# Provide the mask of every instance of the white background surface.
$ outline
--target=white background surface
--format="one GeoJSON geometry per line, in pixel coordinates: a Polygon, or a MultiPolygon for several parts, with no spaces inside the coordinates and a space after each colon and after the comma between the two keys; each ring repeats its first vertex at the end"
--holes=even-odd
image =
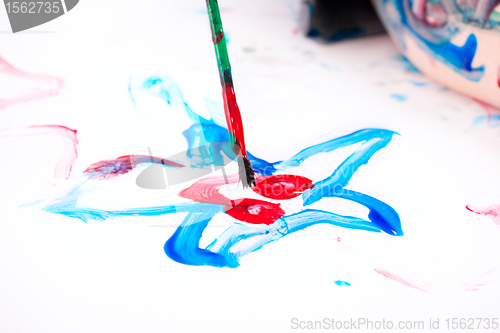
{"type": "MultiPolygon", "coordinates": [[[[480,275],[499,266],[500,230],[490,219],[466,211],[465,204],[484,206],[500,203],[500,130],[483,125],[472,127],[473,118],[486,113],[478,103],[448,90],[417,73],[408,72],[387,35],[325,45],[293,33],[295,24],[284,1],[219,1],[234,74],[234,82],[245,125],[247,148],[255,155],[271,161],[284,159],[306,147],[368,127],[386,128],[401,133],[355,174],[348,188],[376,197],[394,207],[400,215],[405,236],[400,238],[321,225],[287,236],[242,259],[239,269],[183,266],[172,261],[163,253],[163,245],[183,218],[182,214],[148,218],[134,217],[89,223],[36,210],[16,208],[44,190],[59,155],[57,141],[23,139],[2,141],[0,154],[0,332],[273,332],[290,331],[290,319],[308,320],[366,318],[373,320],[424,320],[440,317],[442,328],[447,317],[500,317],[500,286],[498,269],[485,276],[480,275]],[[411,289],[375,273],[374,268],[385,268],[428,288],[427,292],[411,289]],[[485,284],[477,291],[464,291],[470,281],[485,284]],[[396,101],[390,94],[406,94],[407,102],[396,101]],[[334,280],[348,281],[353,287],[336,287],[334,280]],[[410,81],[427,82],[425,87],[415,87],[410,81]],[[343,245],[334,240],[343,237],[343,245]]],[[[138,116],[128,95],[127,86],[130,76],[169,75],[178,82],[189,105],[200,114],[207,114],[204,98],[220,100],[220,88],[204,1],[86,1],[59,19],[21,34],[10,34],[5,12],[0,9],[0,55],[19,69],[61,77],[67,83],[59,96],[8,107],[0,112],[0,128],[56,123],[78,130],[80,142],[72,176],[76,177],[93,162],[129,154],[147,154],[147,146],[160,156],[178,152],[184,143],[180,127],[168,122],[156,130],[138,116]]],[[[136,207],[163,202],[166,194],[137,189],[134,176],[123,176],[104,186],[109,202],[99,200],[100,207],[136,207]]],[[[364,217],[365,209],[326,198],[314,207],[364,217]]],[[[337,167],[335,154],[316,158],[331,161],[323,167],[305,166],[304,176],[317,177],[331,173],[337,167]]],[[[232,220],[218,215],[206,236],[217,237],[232,220]]],[[[15,85],[0,73],[0,94],[30,88],[28,84],[15,85]]]]}

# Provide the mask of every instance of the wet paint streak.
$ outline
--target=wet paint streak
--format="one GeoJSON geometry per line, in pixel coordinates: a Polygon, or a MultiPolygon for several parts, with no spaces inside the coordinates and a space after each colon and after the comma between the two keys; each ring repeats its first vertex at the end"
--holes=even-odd
{"type": "Polygon", "coordinates": [[[206,210],[206,211],[190,212],[168,241],[164,244],[164,250],[167,256],[178,263],[197,266],[206,265],[216,267],[228,267],[233,268],[237,267],[237,263],[222,255],[206,249],[199,248],[198,244],[204,230],[217,211],[206,210]]]}
{"type": "Polygon", "coordinates": [[[293,175],[276,175],[272,176],[258,176],[256,182],[256,186],[252,188],[254,192],[268,198],[279,200],[283,200],[295,198],[305,192],[305,191],[314,187],[311,180],[304,177],[293,175]]]}
{"type": "Polygon", "coordinates": [[[427,290],[417,284],[399,276],[393,273],[383,269],[374,269],[374,271],[381,275],[393,280],[408,287],[414,288],[423,291],[427,291],[427,290]]]}
{"type": "Polygon", "coordinates": [[[496,225],[500,226],[500,205],[492,205],[484,207],[476,207],[478,206],[467,205],[466,208],[470,211],[483,216],[489,217],[496,225]]]}
{"type": "Polygon", "coordinates": [[[317,210],[306,209],[300,212],[283,217],[271,225],[265,225],[255,226],[243,224],[235,224],[225,231],[219,238],[215,239],[213,243],[208,246],[207,249],[225,256],[229,260],[236,266],[240,258],[252,252],[260,249],[265,245],[271,242],[276,241],[289,234],[302,230],[311,226],[323,223],[346,228],[377,232],[381,232],[378,228],[370,222],[354,217],[348,216],[344,216],[329,212],[317,210]]]}
{"type": "Polygon", "coordinates": [[[55,167],[54,172],[52,177],[54,181],[58,179],[67,179],[71,176],[72,167],[78,156],[77,146],[78,144],[77,131],[64,126],[52,125],[37,125],[21,128],[0,130],[0,138],[5,137],[30,137],[42,135],[56,135],[60,137],[63,145],[63,152],[58,162],[55,167]]]}
{"type": "Polygon", "coordinates": [[[84,172],[84,174],[88,174],[88,177],[92,179],[109,179],[129,172],[139,165],[145,163],[151,163],[180,168],[185,166],[184,165],[164,159],[152,156],[142,155],[125,155],[112,160],[100,161],[89,166],[84,172]]]}
{"type": "MultiPolygon", "coordinates": [[[[354,173],[358,170],[359,167],[367,163],[373,154],[387,145],[391,141],[392,136],[395,132],[385,130],[374,129],[359,131],[331,143],[334,147],[339,147],[364,140],[368,140],[362,145],[337,168],[331,176],[319,182],[315,183],[315,187],[303,194],[304,207],[320,200],[324,197],[336,197],[345,199],[359,203],[370,209],[369,219],[385,232],[392,235],[403,236],[399,216],[395,210],[388,205],[370,196],[357,192],[345,189],[354,173]]],[[[301,159],[305,156],[306,150],[298,154],[301,159]]],[[[317,146],[317,149],[326,147],[317,146]]]]}
{"type": "Polygon", "coordinates": [[[239,178],[235,175],[226,178],[222,177],[215,177],[203,179],[197,182],[188,188],[180,192],[178,196],[202,203],[208,203],[222,206],[224,211],[229,215],[240,221],[256,224],[271,224],[286,213],[280,208],[280,204],[276,204],[260,200],[247,198],[239,199],[229,199],[218,192],[218,187],[231,183],[238,182],[239,178]]]}
{"type": "Polygon", "coordinates": [[[52,96],[58,95],[64,84],[64,80],[59,78],[47,75],[29,73],[18,69],[12,65],[0,56],[0,73],[28,79],[32,79],[44,82],[51,85],[51,87],[46,89],[37,88],[36,90],[22,95],[21,96],[7,99],[0,98],[0,110],[13,104],[26,102],[34,100],[41,99],[52,96]]]}
{"type": "Polygon", "coordinates": [[[195,212],[201,211],[207,209],[213,209],[217,208],[219,212],[223,212],[221,208],[217,206],[192,202],[183,203],[172,205],[136,208],[131,209],[110,211],[97,209],[78,205],[77,200],[82,193],[73,193],[68,196],[72,198],[67,200],[63,203],[54,203],[44,208],[44,210],[51,213],[58,214],[73,218],[79,219],[86,223],[92,220],[103,221],[110,219],[123,217],[138,216],[148,217],[151,216],[159,216],[176,213],[195,212]]]}

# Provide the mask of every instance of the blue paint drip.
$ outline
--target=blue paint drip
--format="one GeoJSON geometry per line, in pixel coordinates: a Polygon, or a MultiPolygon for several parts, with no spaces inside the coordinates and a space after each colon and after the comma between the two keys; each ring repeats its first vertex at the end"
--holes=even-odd
{"type": "MultiPolygon", "coordinates": [[[[313,188],[303,193],[303,205],[308,206],[326,197],[336,197],[353,201],[369,209],[368,220],[350,216],[345,216],[322,210],[306,209],[296,213],[283,216],[271,225],[253,225],[236,222],[205,248],[200,248],[199,243],[205,229],[216,214],[225,212],[221,205],[191,202],[155,207],[149,207],[110,211],[78,206],[78,200],[93,188],[87,185],[92,182],[87,174],[63,197],[43,209],[49,212],[80,219],[86,222],[90,220],[101,220],[129,216],[154,216],[177,213],[187,213],[185,219],[164,245],[164,250],[168,257],[177,262],[188,265],[238,268],[241,257],[285,236],[317,224],[324,223],[340,227],[380,233],[381,231],[394,236],[402,236],[401,222],[397,213],[392,207],[368,195],[346,189],[350,180],[359,167],[367,163],[374,154],[390,142],[395,132],[381,129],[365,129],[329,141],[306,148],[285,161],[270,163],[251,154],[248,155],[257,174],[270,175],[299,165],[312,156],[359,143],[362,145],[340,165],[325,179],[316,183],[313,188]]],[[[155,89],[151,92],[187,114],[194,124],[183,133],[190,149],[197,142],[207,143],[214,142],[227,142],[229,137],[226,129],[218,125],[212,120],[201,117],[192,111],[184,100],[179,88],[169,79],[150,78],[139,89],[155,89]]],[[[131,87],[131,96],[135,95],[137,87],[131,87]]],[[[221,145],[221,151],[227,154],[231,153],[225,151],[221,145]]]]}

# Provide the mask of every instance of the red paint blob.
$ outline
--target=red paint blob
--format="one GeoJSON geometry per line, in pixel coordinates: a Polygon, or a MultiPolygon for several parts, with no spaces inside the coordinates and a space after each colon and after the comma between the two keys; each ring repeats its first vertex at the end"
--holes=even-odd
{"type": "Polygon", "coordinates": [[[305,191],[314,187],[311,180],[302,176],[292,175],[274,175],[265,177],[264,176],[256,178],[256,186],[252,188],[254,192],[268,198],[282,200],[294,198],[300,195],[305,191]]]}
{"type": "Polygon", "coordinates": [[[217,44],[221,41],[224,36],[223,34],[223,30],[222,29],[218,32],[217,36],[213,36],[213,43],[216,44],[217,44]]]}
{"type": "Polygon", "coordinates": [[[267,224],[265,225],[273,224],[276,220],[285,215],[285,211],[280,208],[280,204],[276,204],[260,200],[244,198],[246,199],[232,201],[235,205],[224,205],[224,209],[227,214],[238,220],[254,224],[267,224]]]}
{"type": "Polygon", "coordinates": [[[227,179],[227,183],[235,183],[239,181],[238,175],[233,175],[226,178],[220,177],[215,177],[202,179],[179,193],[179,196],[198,202],[222,205],[225,212],[229,215],[238,220],[254,224],[266,224],[268,225],[273,223],[285,214],[284,210],[280,208],[280,204],[271,203],[266,201],[247,198],[241,199],[236,199],[232,200],[219,193],[218,187],[225,185],[227,179]]]}

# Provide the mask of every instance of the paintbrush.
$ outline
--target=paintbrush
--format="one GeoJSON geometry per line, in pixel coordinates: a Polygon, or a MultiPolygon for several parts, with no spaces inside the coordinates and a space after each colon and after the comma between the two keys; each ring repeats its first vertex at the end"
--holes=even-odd
{"type": "Polygon", "coordinates": [[[223,93],[225,115],[228,128],[230,141],[232,150],[237,157],[239,169],[239,177],[245,187],[255,185],[255,175],[246,151],[244,137],[242,120],[234,91],[231,70],[224,33],[217,0],[206,0],[208,13],[212,34],[212,40],[213,40],[223,93]]]}

